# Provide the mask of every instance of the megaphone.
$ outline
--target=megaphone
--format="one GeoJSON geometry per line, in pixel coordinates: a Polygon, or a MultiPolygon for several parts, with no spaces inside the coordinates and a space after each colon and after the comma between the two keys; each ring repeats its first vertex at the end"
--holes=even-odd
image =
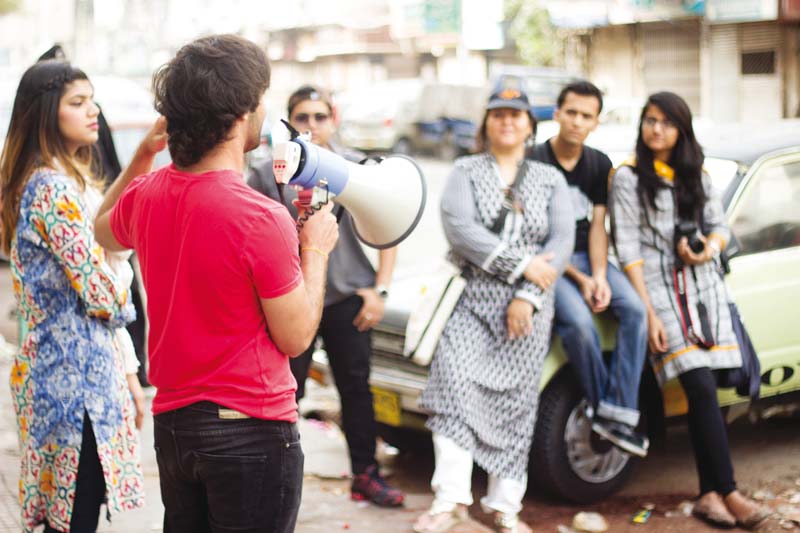
{"type": "Polygon", "coordinates": [[[395,246],[408,237],[420,221],[426,202],[426,183],[422,171],[412,159],[401,155],[391,155],[384,158],[377,164],[369,165],[353,163],[334,153],[311,143],[308,137],[299,135],[287,142],[277,144],[273,150],[273,170],[278,184],[287,184],[298,189],[298,198],[302,204],[317,206],[333,199],[352,215],[357,237],[365,244],[373,248],[382,249],[395,246]]]}

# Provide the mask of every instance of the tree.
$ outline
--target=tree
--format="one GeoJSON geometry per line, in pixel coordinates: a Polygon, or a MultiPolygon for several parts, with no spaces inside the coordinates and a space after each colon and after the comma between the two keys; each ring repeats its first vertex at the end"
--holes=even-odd
{"type": "Polygon", "coordinates": [[[538,66],[556,66],[562,62],[563,54],[563,40],[556,28],[552,25],[548,11],[538,2],[529,0],[506,0],[505,11],[506,19],[510,21],[509,34],[514,40],[521,59],[526,63],[538,66]]]}
{"type": "Polygon", "coordinates": [[[17,10],[20,6],[20,0],[0,0],[0,15],[4,15],[13,11],[17,10]]]}

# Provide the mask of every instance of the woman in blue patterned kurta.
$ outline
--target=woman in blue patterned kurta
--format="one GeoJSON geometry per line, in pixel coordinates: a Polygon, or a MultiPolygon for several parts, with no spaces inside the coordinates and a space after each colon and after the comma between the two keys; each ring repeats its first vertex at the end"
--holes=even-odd
{"type": "Polygon", "coordinates": [[[91,531],[97,528],[100,505],[106,502],[109,513],[143,506],[143,483],[134,418],[136,413],[128,390],[122,358],[111,332],[135,317],[127,289],[119,284],[93,237],[93,221],[83,199],[84,190],[95,185],[87,177],[92,145],[97,139],[96,119],[98,111],[92,99],[93,92],[85,74],[63,61],[44,61],[27,70],[19,85],[0,165],[2,181],[3,250],[10,252],[12,276],[22,324],[21,346],[11,373],[11,389],[16,411],[22,456],[19,490],[23,531],[29,532],[44,522],[47,531],[91,531]]]}

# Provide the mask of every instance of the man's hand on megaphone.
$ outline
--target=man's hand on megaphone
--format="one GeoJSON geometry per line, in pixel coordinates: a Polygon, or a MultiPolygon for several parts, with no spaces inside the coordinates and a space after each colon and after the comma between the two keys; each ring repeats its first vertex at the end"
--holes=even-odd
{"type": "Polygon", "coordinates": [[[324,205],[319,209],[312,213],[310,209],[295,201],[294,204],[298,210],[298,219],[308,216],[298,234],[301,248],[309,248],[318,250],[326,255],[330,253],[335,246],[338,239],[338,225],[335,217],[331,212],[334,205],[332,202],[324,205]]]}

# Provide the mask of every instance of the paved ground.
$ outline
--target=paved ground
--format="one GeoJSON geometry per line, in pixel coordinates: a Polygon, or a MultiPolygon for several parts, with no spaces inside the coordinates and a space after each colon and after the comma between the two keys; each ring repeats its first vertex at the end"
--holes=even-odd
{"type": "MultiPolygon", "coordinates": [[[[343,531],[365,532],[382,531],[410,531],[410,526],[417,514],[428,508],[432,498],[428,491],[410,494],[406,507],[396,510],[381,510],[364,503],[352,502],[349,497],[349,465],[344,438],[336,425],[301,419],[300,426],[306,462],[303,500],[296,532],[301,533],[343,531]]],[[[0,412],[5,413],[0,419],[0,533],[19,532],[18,481],[18,442],[8,381],[11,365],[11,354],[0,345],[0,412]]],[[[152,417],[147,416],[142,431],[142,460],[145,474],[146,508],[115,516],[110,524],[101,519],[100,533],[137,533],[162,531],[163,508],[161,504],[157,469],[152,442],[152,417]]],[[[8,268],[4,264],[0,268],[0,334],[12,344],[16,343],[16,326],[10,312],[14,307],[8,268]]],[[[458,529],[458,533],[481,533],[489,530],[479,524],[472,523],[458,529]]],[[[429,476],[427,471],[420,475],[429,476]]],[[[410,472],[414,478],[414,468],[410,472]]]]}
{"type": "MultiPolygon", "coordinates": [[[[384,469],[396,485],[407,492],[407,506],[398,510],[383,510],[349,500],[349,480],[343,478],[349,470],[344,440],[336,425],[302,420],[301,431],[306,460],[306,473],[303,498],[297,529],[299,533],[348,531],[370,533],[409,533],[415,517],[429,507],[432,497],[428,486],[434,463],[430,452],[407,453],[400,456],[383,456],[384,469]]],[[[581,508],[549,500],[531,490],[526,498],[523,516],[539,532],[555,533],[560,525],[568,526],[577,511],[596,511],[604,514],[613,533],[715,532],[689,517],[664,515],[675,510],[681,502],[692,498],[697,490],[690,444],[685,430],[675,428],[669,432],[667,441],[638,466],[625,489],[602,504],[581,508]],[[636,526],[630,523],[630,516],[644,503],[655,503],[656,508],[648,524],[636,526]]],[[[744,422],[731,427],[731,443],[737,477],[741,487],[766,498],[767,503],[777,510],[787,511],[800,507],[800,438],[800,423],[795,419],[773,419],[754,426],[744,422]]],[[[18,451],[15,422],[8,389],[9,357],[0,348],[0,411],[6,415],[0,418],[0,533],[19,532],[17,495],[18,451]]],[[[103,533],[136,533],[161,531],[162,510],[155,459],[152,447],[152,419],[147,417],[142,433],[142,450],[146,481],[147,507],[115,517],[111,524],[103,522],[99,531],[103,533]]],[[[399,268],[407,271],[422,267],[413,260],[443,247],[437,209],[428,208],[417,231],[401,249],[399,268]]],[[[8,313],[14,306],[7,266],[0,266],[0,333],[12,343],[16,342],[15,323],[8,313]]],[[[430,187],[432,207],[436,205],[449,165],[430,161],[422,161],[430,187]]],[[[453,533],[478,533],[490,531],[488,519],[474,505],[470,512],[475,520],[461,527],[453,533]]],[[[330,406],[336,402],[330,391],[316,390],[310,399],[330,406]]],[[[474,480],[476,502],[485,490],[485,476],[477,471],[474,480]]],[[[800,530],[788,524],[789,529],[782,528],[776,518],[763,531],[770,532],[800,530]]]]}

